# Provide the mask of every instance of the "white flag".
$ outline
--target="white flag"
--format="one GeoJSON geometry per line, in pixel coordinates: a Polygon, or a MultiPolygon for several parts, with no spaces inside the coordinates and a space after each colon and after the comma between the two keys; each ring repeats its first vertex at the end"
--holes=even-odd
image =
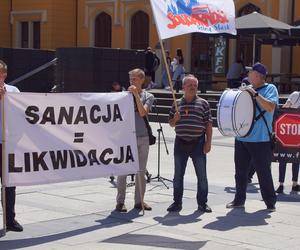
{"type": "Polygon", "coordinates": [[[160,39],[164,39],[184,34],[195,32],[208,33],[208,34],[227,33],[236,35],[235,20],[235,8],[233,0],[155,0],[150,0],[153,14],[155,18],[156,24],[160,39]]]}

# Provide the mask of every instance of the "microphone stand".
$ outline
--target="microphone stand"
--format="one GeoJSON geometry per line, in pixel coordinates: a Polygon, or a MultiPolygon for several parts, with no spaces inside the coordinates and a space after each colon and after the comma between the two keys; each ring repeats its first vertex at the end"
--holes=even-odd
{"type": "Polygon", "coordinates": [[[170,188],[166,185],[165,181],[174,182],[170,180],[161,176],[160,173],[160,150],[161,134],[162,136],[165,147],[166,153],[169,154],[169,153],[166,142],[162,126],[158,116],[158,110],[156,102],[156,100],[155,99],[154,105],[156,112],[156,119],[159,125],[159,129],[157,129],[158,135],[158,163],[157,161],[158,172],[157,176],[156,176],[150,179],[153,180],[157,179],[158,182],[162,182],[167,189],[169,189],[170,188]]]}

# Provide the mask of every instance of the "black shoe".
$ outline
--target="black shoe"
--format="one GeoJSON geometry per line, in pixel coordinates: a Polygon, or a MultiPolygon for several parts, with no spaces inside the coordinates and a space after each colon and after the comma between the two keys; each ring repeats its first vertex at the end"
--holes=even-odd
{"type": "Polygon", "coordinates": [[[284,187],[285,186],[281,185],[277,188],[276,193],[281,194],[279,193],[283,193],[284,187]]]}
{"type": "Polygon", "coordinates": [[[275,212],[276,210],[276,209],[275,205],[267,205],[267,210],[271,212],[275,212]]]}
{"type": "MultiPolygon", "coordinates": [[[[144,210],[151,211],[152,209],[148,204],[144,202],[143,204],[144,210]]],[[[143,208],[142,209],[142,204],[140,203],[136,204],[134,206],[135,209],[142,210],[143,208]]]]}
{"type": "Polygon", "coordinates": [[[244,203],[240,202],[233,201],[229,203],[226,205],[226,208],[244,208],[244,203]]]}
{"type": "Polygon", "coordinates": [[[178,212],[182,210],[182,204],[180,204],[175,202],[171,204],[167,209],[168,212],[178,212]]]}
{"type": "Polygon", "coordinates": [[[15,220],[11,223],[7,224],[6,228],[8,232],[9,231],[21,232],[23,231],[23,227],[15,220]]]}
{"type": "Polygon", "coordinates": [[[206,204],[202,204],[204,205],[198,205],[198,210],[206,213],[211,213],[212,211],[212,209],[206,204]]]}
{"type": "Polygon", "coordinates": [[[118,203],[116,206],[116,211],[121,212],[119,213],[123,213],[127,212],[127,210],[126,206],[122,203],[118,203]]]}
{"type": "Polygon", "coordinates": [[[300,185],[296,184],[298,185],[296,185],[292,187],[292,191],[299,192],[300,192],[300,185]]]}

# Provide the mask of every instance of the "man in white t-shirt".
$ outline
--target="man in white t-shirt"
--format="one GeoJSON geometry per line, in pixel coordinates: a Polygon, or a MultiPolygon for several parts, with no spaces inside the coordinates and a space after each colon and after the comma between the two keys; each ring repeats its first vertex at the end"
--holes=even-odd
{"type": "MultiPolygon", "coordinates": [[[[23,227],[15,220],[15,207],[16,191],[16,187],[7,187],[6,186],[5,191],[6,216],[6,228],[8,231],[12,231],[19,232],[23,231],[23,227]]],[[[5,80],[7,76],[7,66],[4,62],[0,60],[0,98],[2,98],[6,92],[20,92],[19,89],[13,86],[5,84],[5,80]]],[[[2,127],[0,124],[0,160],[1,172],[0,170],[1,182],[2,180],[2,127]]],[[[0,112],[0,119],[2,125],[2,117],[0,112]]],[[[1,104],[0,106],[0,111],[1,109],[1,104]]]]}

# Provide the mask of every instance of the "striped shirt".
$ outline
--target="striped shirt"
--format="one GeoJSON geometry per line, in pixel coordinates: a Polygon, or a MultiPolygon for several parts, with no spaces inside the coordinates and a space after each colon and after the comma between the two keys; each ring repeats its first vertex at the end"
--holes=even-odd
{"type": "MultiPolygon", "coordinates": [[[[199,137],[203,135],[205,132],[208,122],[212,122],[211,111],[208,102],[200,97],[196,96],[194,100],[188,103],[183,97],[180,99],[176,100],[179,112],[180,112],[181,119],[176,123],[175,130],[177,136],[186,141],[190,141],[199,137]]],[[[174,103],[169,114],[169,120],[174,118],[175,113],[175,108],[174,103]]]]}

